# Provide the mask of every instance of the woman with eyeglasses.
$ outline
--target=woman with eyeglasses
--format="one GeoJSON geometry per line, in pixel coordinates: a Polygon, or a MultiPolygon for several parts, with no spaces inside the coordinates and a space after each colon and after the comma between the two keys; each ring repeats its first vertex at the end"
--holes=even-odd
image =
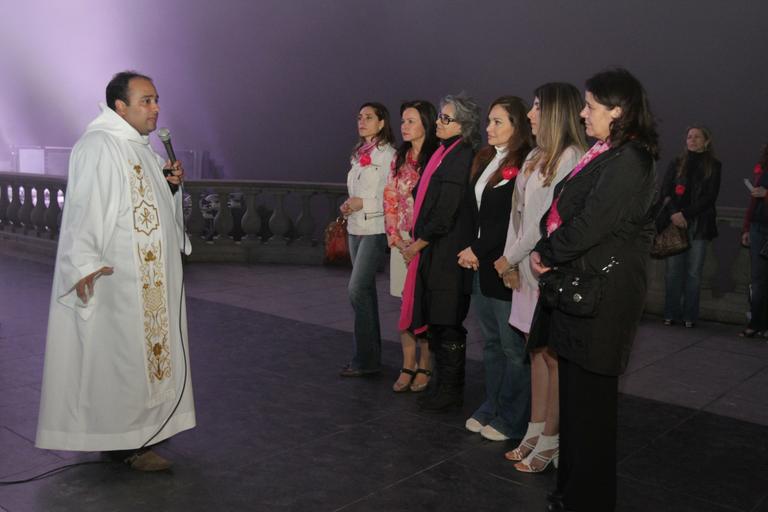
{"type": "Polygon", "coordinates": [[[480,142],[480,108],[472,99],[463,94],[442,98],[437,124],[437,136],[442,142],[427,164],[422,174],[414,205],[413,241],[403,249],[402,254],[408,265],[399,326],[401,330],[407,329],[418,335],[429,331],[429,348],[434,355],[436,372],[426,393],[419,397],[419,405],[426,410],[440,410],[461,405],[463,400],[466,342],[466,331],[462,325],[468,311],[471,288],[471,270],[456,265],[456,257],[472,237],[472,220],[463,200],[469,181],[470,169],[475,150],[480,142]]]}
{"type": "MultiPolygon", "coordinates": [[[[527,343],[534,311],[539,295],[538,281],[530,270],[529,254],[541,237],[538,223],[551,204],[555,185],[572,170],[586,149],[586,140],[579,113],[583,105],[581,94],[575,86],[565,83],[547,83],[535,89],[533,105],[527,115],[536,139],[536,148],[530,153],[516,182],[504,253],[495,263],[496,270],[502,279],[507,272],[518,272],[518,287],[513,290],[512,305],[509,317],[510,324],[524,334],[527,343]]],[[[518,447],[506,453],[506,458],[516,462],[515,468],[524,472],[541,472],[558,456],[559,424],[557,355],[547,343],[528,344],[531,364],[530,379],[531,400],[530,421],[518,447]]]]}
{"type": "Polygon", "coordinates": [[[554,281],[572,289],[556,298],[546,291],[547,302],[539,298],[531,328],[531,344],[536,337],[544,337],[558,355],[560,427],[559,465],[556,490],[549,495],[548,511],[611,512],[615,511],[616,491],[618,376],[625,370],[644,305],[647,291],[647,264],[654,231],[652,214],[655,191],[655,160],[657,156],[657,134],[645,90],[637,79],[624,69],[611,69],[594,75],[586,81],[585,106],[581,113],[588,136],[597,140],[555,189],[553,203],[541,222],[545,235],[530,254],[531,270],[546,283],[554,281]],[[587,285],[573,292],[572,280],[587,285]],[[590,308],[578,307],[582,300],[590,303],[590,308]]]}
{"type": "Polygon", "coordinates": [[[376,284],[376,272],[384,257],[387,243],[384,224],[383,193],[391,163],[395,150],[392,145],[393,139],[388,110],[380,103],[368,102],[360,107],[357,119],[358,141],[351,156],[351,169],[347,176],[349,198],[341,205],[340,210],[347,220],[349,247],[353,267],[348,287],[349,296],[354,312],[354,333],[355,353],[351,361],[343,367],[339,374],[343,377],[359,377],[380,372],[381,341],[376,284]]]}
{"type": "MultiPolygon", "coordinates": [[[[437,115],[435,107],[429,102],[420,100],[403,103],[400,107],[402,144],[397,151],[384,193],[385,226],[389,245],[391,249],[390,264],[390,294],[401,298],[407,269],[404,258],[400,251],[405,249],[410,241],[410,232],[413,226],[413,207],[416,188],[422,171],[438,145],[435,123],[437,115]]],[[[393,392],[420,392],[425,389],[431,376],[431,357],[426,338],[422,336],[418,337],[410,330],[406,329],[400,332],[403,357],[403,362],[398,379],[393,385],[393,392]],[[417,344],[420,351],[417,363],[417,344]]]]}
{"type": "Polygon", "coordinates": [[[503,441],[510,438],[521,438],[529,415],[530,387],[530,374],[527,367],[525,345],[521,337],[508,323],[511,306],[512,290],[505,287],[494,268],[494,263],[502,254],[506,237],[513,192],[520,168],[533,143],[531,128],[526,117],[527,107],[519,97],[503,96],[493,102],[489,111],[486,131],[489,144],[478,152],[473,162],[466,201],[474,219],[474,239],[458,256],[458,265],[474,269],[472,307],[480,327],[484,343],[483,355],[486,393],[486,399],[465,423],[467,429],[493,441],[503,441]]]}

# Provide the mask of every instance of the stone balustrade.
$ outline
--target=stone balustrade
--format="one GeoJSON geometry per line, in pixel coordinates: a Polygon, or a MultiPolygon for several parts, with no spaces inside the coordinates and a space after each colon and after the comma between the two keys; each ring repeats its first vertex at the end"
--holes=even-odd
{"type": "MultiPolygon", "coordinates": [[[[345,184],[236,180],[185,181],[185,216],[193,250],[190,261],[252,262],[296,264],[321,264],[323,256],[323,232],[326,225],[338,216],[338,206],[346,196],[345,184]]],[[[0,173],[0,245],[15,247],[18,251],[54,256],[67,184],[65,178],[28,174],[0,173]]],[[[701,296],[702,318],[743,324],[748,308],[749,252],[738,244],[744,212],[743,208],[719,207],[718,224],[720,235],[710,246],[705,266],[701,296]]],[[[651,260],[646,308],[649,313],[662,314],[664,295],[664,261],[651,260]]]]}

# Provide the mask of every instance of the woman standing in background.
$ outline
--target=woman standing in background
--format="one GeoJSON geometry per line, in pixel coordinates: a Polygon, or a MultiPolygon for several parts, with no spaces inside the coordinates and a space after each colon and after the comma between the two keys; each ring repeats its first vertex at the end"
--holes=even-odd
{"type": "Polygon", "coordinates": [[[657,217],[656,229],[659,233],[671,223],[678,227],[687,229],[690,248],[682,253],[666,258],[664,324],[668,326],[680,321],[686,328],[692,328],[698,319],[701,282],[706,251],[710,241],[718,236],[715,205],[719,192],[721,177],[721,163],[715,157],[711,132],[703,126],[691,126],[687,131],[686,146],[681,155],[671,162],[665,175],[660,192],[661,212],[657,217]]]}

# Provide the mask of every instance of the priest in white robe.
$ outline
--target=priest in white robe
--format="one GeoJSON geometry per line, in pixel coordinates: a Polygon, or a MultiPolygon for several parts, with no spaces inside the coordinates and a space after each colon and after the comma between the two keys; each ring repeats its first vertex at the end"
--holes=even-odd
{"type": "Polygon", "coordinates": [[[182,285],[181,252],[189,254],[191,247],[183,228],[182,193],[173,193],[169,184],[179,184],[184,171],[177,161],[169,177],[163,175],[164,159],[150,148],[148,134],[156,129],[159,110],[157,93],[150,78],[131,72],[117,73],[107,88],[107,105],[102,105],[102,113],[92,121],[72,151],[51,298],[40,409],[36,446],[47,449],[91,451],[120,451],[134,468],[148,470],[166,469],[170,463],[146,447],[196,425],[190,374],[185,300],[182,285]]]}

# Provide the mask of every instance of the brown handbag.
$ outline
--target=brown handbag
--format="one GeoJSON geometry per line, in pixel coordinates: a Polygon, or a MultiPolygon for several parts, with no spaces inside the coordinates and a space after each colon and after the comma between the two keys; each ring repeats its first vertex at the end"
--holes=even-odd
{"type": "Polygon", "coordinates": [[[327,225],[324,234],[324,242],[325,246],[324,259],[324,263],[344,265],[351,263],[348,244],[347,220],[343,217],[339,217],[327,225]]]}
{"type": "Polygon", "coordinates": [[[515,264],[502,273],[502,279],[505,287],[511,289],[515,290],[520,288],[520,277],[519,268],[517,264],[515,264]]]}
{"type": "Polygon", "coordinates": [[[655,235],[651,250],[651,256],[655,258],[664,258],[682,253],[689,249],[688,233],[686,228],[681,228],[670,223],[665,229],[655,235]]]}

